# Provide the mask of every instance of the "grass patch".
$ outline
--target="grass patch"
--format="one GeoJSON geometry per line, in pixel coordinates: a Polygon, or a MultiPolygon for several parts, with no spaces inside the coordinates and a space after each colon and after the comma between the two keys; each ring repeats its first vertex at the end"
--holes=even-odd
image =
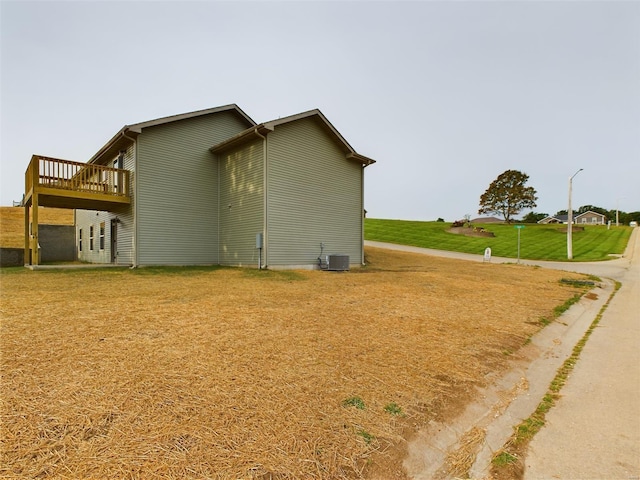
{"type": "Polygon", "coordinates": [[[560,316],[565,312],[573,305],[579,301],[582,296],[582,292],[581,294],[576,294],[567,300],[561,305],[558,306],[554,308],[554,312],[555,318],[559,317],[560,316]]]}
{"type": "Polygon", "coordinates": [[[587,290],[585,287],[585,283],[579,280],[573,281],[570,279],[561,279],[560,283],[569,285],[575,287],[584,289],[584,291],[575,294],[571,297],[558,306],[554,307],[553,311],[553,315],[551,318],[547,317],[541,317],[539,322],[542,326],[546,326],[550,324],[559,317],[565,312],[573,305],[578,302],[587,290]]]}
{"type": "Polygon", "coordinates": [[[367,445],[369,445],[374,441],[376,437],[373,435],[362,429],[358,430],[357,434],[362,437],[367,445]]]}
{"type": "Polygon", "coordinates": [[[540,320],[540,324],[543,326],[548,326],[553,320],[546,317],[542,317],[540,320]]]}
{"type": "Polygon", "coordinates": [[[392,415],[400,416],[404,416],[404,414],[401,407],[394,402],[387,404],[384,408],[384,410],[388,413],[392,415]]]}
{"type": "MultiPolygon", "coordinates": [[[[486,247],[491,247],[493,256],[517,258],[517,242],[518,232],[514,225],[498,224],[485,224],[477,225],[493,233],[495,237],[469,237],[462,235],[447,233],[450,223],[376,219],[365,219],[365,239],[369,240],[482,255],[486,247]]],[[[610,259],[609,254],[623,254],[633,228],[624,226],[612,227],[586,225],[583,231],[576,231],[573,235],[573,256],[575,261],[596,261],[610,259]]],[[[520,232],[520,258],[538,260],[566,261],[566,234],[556,225],[527,224],[520,232]]]]}
{"type": "Polygon", "coordinates": [[[129,270],[134,275],[147,276],[151,276],[155,275],[159,276],[176,275],[182,276],[197,275],[203,273],[207,273],[226,268],[219,266],[212,265],[208,266],[145,266],[129,270]]]}
{"type": "Polygon", "coordinates": [[[242,271],[244,278],[254,278],[274,280],[285,281],[300,281],[306,278],[301,272],[293,270],[274,270],[250,268],[242,269],[242,271]]]}
{"type": "Polygon", "coordinates": [[[510,465],[517,462],[517,457],[507,452],[502,452],[495,456],[492,461],[492,464],[498,467],[502,467],[506,465],[510,465]]]}
{"type": "Polygon", "coordinates": [[[559,281],[562,283],[578,287],[591,287],[595,285],[595,282],[590,280],[568,279],[563,278],[559,281]]]}
{"type": "Polygon", "coordinates": [[[343,406],[347,407],[348,406],[354,407],[363,411],[366,407],[365,403],[363,399],[357,396],[353,396],[346,399],[342,402],[343,406]]]}

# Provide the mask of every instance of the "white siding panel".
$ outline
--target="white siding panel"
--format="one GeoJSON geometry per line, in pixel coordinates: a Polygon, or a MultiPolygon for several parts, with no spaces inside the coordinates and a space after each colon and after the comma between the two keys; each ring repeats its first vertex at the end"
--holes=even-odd
{"type": "Polygon", "coordinates": [[[138,261],[140,265],[151,265],[155,264],[176,265],[218,264],[218,218],[217,166],[214,155],[209,152],[210,147],[245,129],[248,125],[232,112],[220,112],[213,114],[146,128],[138,137],[138,159],[136,177],[138,184],[138,261]]]}
{"type": "Polygon", "coordinates": [[[260,138],[239,148],[219,155],[220,169],[220,261],[221,265],[246,266],[257,266],[259,262],[259,252],[256,248],[256,234],[263,231],[263,199],[264,195],[263,168],[263,142],[260,138]]]}
{"type": "Polygon", "coordinates": [[[304,265],[315,264],[320,253],[320,242],[325,244],[324,254],[349,254],[351,264],[360,264],[362,255],[362,168],[360,164],[346,160],[344,152],[312,117],[276,127],[268,137],[268,204],[267,208],[268,238],[268,265],[304,265]]]}

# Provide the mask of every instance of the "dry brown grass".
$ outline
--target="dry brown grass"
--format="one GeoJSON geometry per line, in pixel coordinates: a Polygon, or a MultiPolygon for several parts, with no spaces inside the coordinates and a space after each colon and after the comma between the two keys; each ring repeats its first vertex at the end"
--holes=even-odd
{"type": "MultiPolygon", "coordinates": [[[[24,248],[24,208],[20,207],[0,207],[0,247],[11,248],[24,248]]],[[[41,207],[38,210],[39,224],[64,225],[74,225],[73,210],[41,207]]]]}
{"type": "Polygon", "coordinates": [[[35,271],[12,270],[3,272],[1,342],[2,360],[0,477],[98,478],[350,478],[399,471],[398,458],[411,431],[435,417],[449,415],[466,402],[488,373],[505,368],[510,356],[538,327],[538,320],[575,293],[576,288],[558,283],[563,273],[522,266],[472,263],[368,248],[369,268],[347,273],[250,271],[238,269],[206,269],[35,271]],[[357,395],[367,404],[365,410],[343,405],[344,400],[357,395]],[[406,416],[393,416],[383,409],[394,401],[406,416]]]}

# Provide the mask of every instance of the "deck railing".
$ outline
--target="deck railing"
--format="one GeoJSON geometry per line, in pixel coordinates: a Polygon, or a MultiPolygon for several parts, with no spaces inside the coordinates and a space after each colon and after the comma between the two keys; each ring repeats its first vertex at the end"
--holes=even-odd
{"type": "Polygon", "coordinates": [[[30,192],[34,186],[80,192],[105,194],[125,197],[129,197],[129,171],[105,166],[71,161],[39,156],[33,156],[25,175],[25,192],[30,192]]]}

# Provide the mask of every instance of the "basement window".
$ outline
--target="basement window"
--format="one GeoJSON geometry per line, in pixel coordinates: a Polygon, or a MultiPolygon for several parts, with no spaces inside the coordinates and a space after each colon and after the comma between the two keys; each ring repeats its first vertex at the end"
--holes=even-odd
{"type": "Polygon", "coordinates": [[[78,243],[78,247],[80,252],[82,251],[83,231],[83,230],[81,227],[79,230],[78,240],[79,239],[78,243]]]}
{"type": "Polygon", "coordinates": [[[92,252],[94,249],[94,226],[90,226],[89,231],[89,247],[92,252]]]}

